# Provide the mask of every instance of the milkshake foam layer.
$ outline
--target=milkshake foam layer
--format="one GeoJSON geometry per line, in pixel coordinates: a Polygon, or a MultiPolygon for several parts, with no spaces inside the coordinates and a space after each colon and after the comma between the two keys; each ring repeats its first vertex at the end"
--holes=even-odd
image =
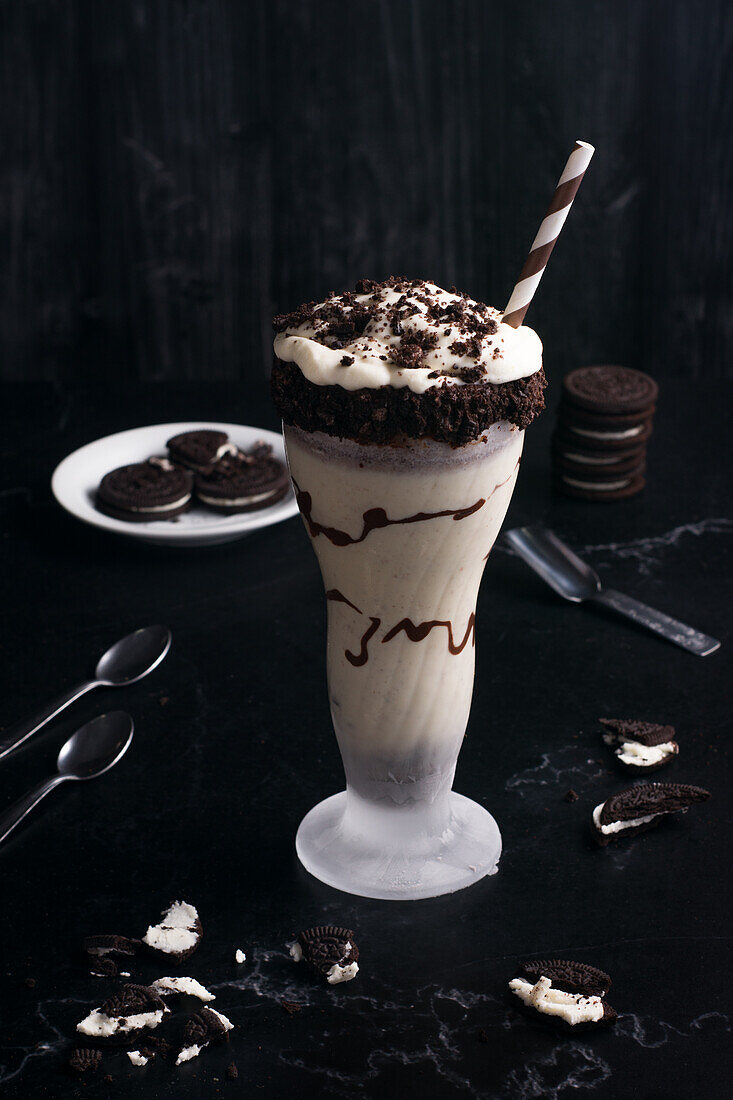
{"type": "Polygon", "coordinates": [[[350,786],[367,798],[389,797],[393,802],[432,799],[449,787],[469,713],[474,672],[476,598],[485,563],[509,504],[522,452],[523,432],[503,421],[486,430],[480,440],[459,448],[426,439],[407,440],[401,447],[366,445],[285,425],[287,453],[298,502],[321,567],[328,603],[328,676],[331,711],[350,786]]]}

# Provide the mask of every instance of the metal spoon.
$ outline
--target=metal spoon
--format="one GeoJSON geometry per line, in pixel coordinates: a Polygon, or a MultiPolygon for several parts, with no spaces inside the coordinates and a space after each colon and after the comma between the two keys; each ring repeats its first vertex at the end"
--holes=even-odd
{"type": "Polygon", "coordinates": [[[603,588],[597,573],[577,556],[552,532],[540,526],[519,527],[505,533],[505,538],[522,559],[556,592],[565,599],[578,603],[587,600],[603,605],[698,656],[707,656],[719,648],[720,642],[616,590],[603,588]]]}
{"type": "Polygon", "coordinates": [[[0,760],[18,747],[46,724],[79,698],[97,687],[125,686],[140,680],[158,666],[167,654],[171,644],[171,631],[166,627],[159,624],[137,630],[121,639],[108,649],[98,661],[94,679],[88,680],[74,687],[27,719],[9,727],[0,746],[0,760]]]}
{"type": "Polygon", "coordinates": [[[106,772],[120,760],[132,742],[134,725],[131,716],[122,711],[115,711],[94,718],[75,732],[62,746],[57,759],[57,773],[39,784],[0,816],[0,843],[51,790],[68,780],[88,780],[106,772]]]}

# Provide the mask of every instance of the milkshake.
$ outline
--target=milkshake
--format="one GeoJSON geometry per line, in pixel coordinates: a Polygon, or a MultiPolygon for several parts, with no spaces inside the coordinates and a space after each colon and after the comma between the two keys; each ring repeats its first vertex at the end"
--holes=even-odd
{"type": "Polygon", "coordinates": [[[496,869],[501,841],[494,819],[481,807],[451,791],[457,758],[468,720],[474,678],[476,598],[485,563],[505,515],[520,464],[525,428],[543,406],[542,344],[532,329],[503,325],[499,311],[421,280],[390,279],[380,284],[363,281],[351,292],[277,318],[272,393],[283,420],[289,465],[298,504],[323,574],[328,614],[327,669],[331,714],[345,769],[347,789],[311,810],[298,831],[297,849],[304,866],[332,886],[373,897],[424,897],[454,890],[496,869]]]}

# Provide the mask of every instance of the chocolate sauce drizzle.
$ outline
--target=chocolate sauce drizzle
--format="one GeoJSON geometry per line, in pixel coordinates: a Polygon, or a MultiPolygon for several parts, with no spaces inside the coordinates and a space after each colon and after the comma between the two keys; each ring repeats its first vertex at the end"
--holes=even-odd
{"type": "MultiPolygon", "coordinates": [[[[423,641],[435,627],[446,627],[448,632],[448,649],[453,656],[461,653],[471,637],[472,646],[475,646],[475,613],[471,612],[465,634],[462,640],[456,644],[453,632],[453,623],[449,620],[431,620],[416,624],[408,618],[404,618],[388,631],[382,639],[382,645],[388,642],[403,630],[411,642],[423,641]]],[[[368,643],[381,625],[381,619],[370,615],[370,625],[360,639],[360,650],[357,655],[347,649],[344,656],[354,667],[360,667],[368,662],[368,643]]],[[[326,599],[345,604],[362,616],[363,612],[337,589],[331,589],[326,592],[326,599]]]]}
{"type": "Polygon", "coordinates": [[[461,642],[457,644],[454,640],[452,623],[448,620],[432,620],[423,622],[415,625],[409,618],[405,618],[388,631],[382,640],[383,644],[388,642],[397,635],[400,631],[404,631],[409,639],[413,642],[423,641],[435,627],[442,626],[446,627],[448,631],[448,647],[451,654],[456,655],[460,654],[471,636],[473,646],[475,646],[475,613],[471,612],[465,634],[461,642]]]}
{"type": "Polygon", "coordinates": [[[358,544],[365,540],[372,531],[394,525],[410,524],[450,516],[455,522],[464,519],[478,511],[486,502],[486,498],[480,498],[473,505],[458,509],[448,509],[432,513],[422,512],[400,519],[389,519],[384,508],[371,508],[362,514],[362,533],[356,538],[342,530],[321,524],[314,520],[312,514],[313,501],[310,493],[302,490],[293,477],[293,483],[296,493],[296,501],[312,538],[323,534],[336,546],[344,546],[358,544]]]}

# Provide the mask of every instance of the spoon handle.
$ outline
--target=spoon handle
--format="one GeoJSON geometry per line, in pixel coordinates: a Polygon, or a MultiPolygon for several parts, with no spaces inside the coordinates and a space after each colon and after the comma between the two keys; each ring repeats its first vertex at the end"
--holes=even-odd
{"type": "Polygon", "coordinates": [[[10,833],[43,798],[53,789],[69,777],[57,774],[40,783],[3,813],[0,817],[0,845],[10,833]]]}
{"type": "Polygon", "coordinates": [[[14,750],[70,705],[82,696],[99,685],[99,681],[91,680],[82,683],[72,688],[50,703],[40,709],[28,719],[18,722],[5,731],[5,735],[0,744],[0,760],[14,750]]]}
{"type": "Polygon", "coordinates": [[[589,597],[592,601],[600,603],[675,644],[699,656],[707,656],[719,648],[720,642],[622,593],[612,589],[603,589],[598,593],[589,597]]]}

